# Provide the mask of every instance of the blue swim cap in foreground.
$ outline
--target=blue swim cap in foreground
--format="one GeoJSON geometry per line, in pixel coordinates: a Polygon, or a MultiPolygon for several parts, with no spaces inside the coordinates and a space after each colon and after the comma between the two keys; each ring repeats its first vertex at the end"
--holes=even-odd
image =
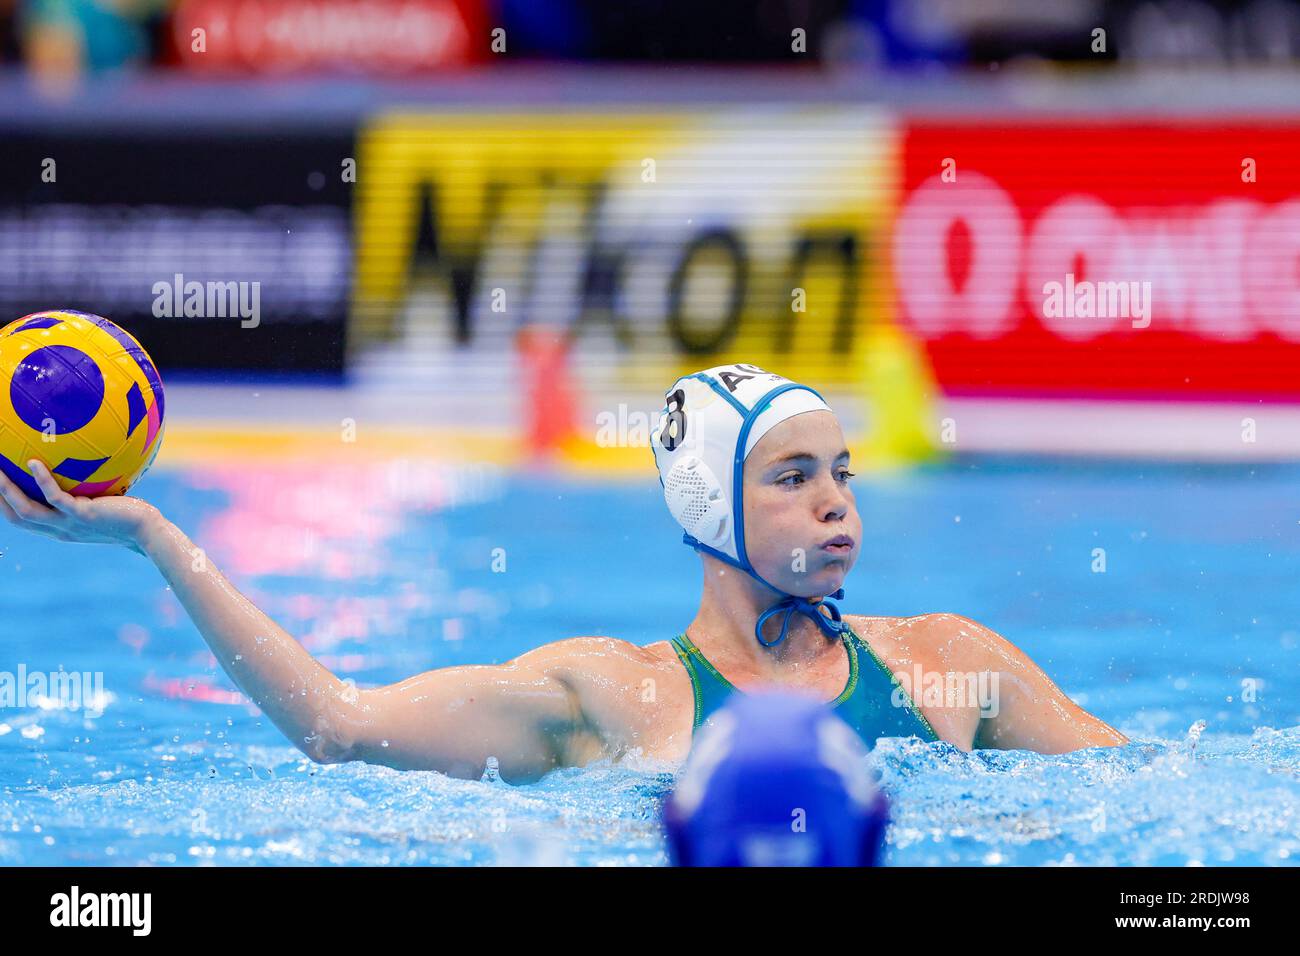
{"type": "Polygon", "coordinates": [[[701,728],[674,790],[665,800],[663,816],[671,862],[678,866],[879,866],[888,816],[887,798],[875,785],[865,744],[843,720],[817,699],[802,693],[767,690],[735,695],[701,728]]]}

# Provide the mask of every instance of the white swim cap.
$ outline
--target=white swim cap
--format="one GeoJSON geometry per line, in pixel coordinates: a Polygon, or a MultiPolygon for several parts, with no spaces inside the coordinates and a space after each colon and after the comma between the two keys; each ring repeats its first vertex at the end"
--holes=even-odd
{"type": "MultiPolygon", "coordinates": [[[[814,389],[748,364],[719,366],[679,378],[666,393],[666,405],[650,440],[669,511],[685,531],[683,542],[742,570],[779,594],[785,594],[756,574],[745,553],[743,515],[743,467],[745,459],[767,431],[794,415],[832,409],[814,389]]],[[[769,614],[784,607],[806,612],[817,605],[787,595],[788,602],[782,602],[759,619],[759,629],[769,614]]],[[[840,619],[833,605],[827,605],[836,623],[840,619]]],[[[826,620],[822,613],[811,614],[822,623],[826,620]]],[[[785,637],[786,626],[775,643],[785,637]]]]}

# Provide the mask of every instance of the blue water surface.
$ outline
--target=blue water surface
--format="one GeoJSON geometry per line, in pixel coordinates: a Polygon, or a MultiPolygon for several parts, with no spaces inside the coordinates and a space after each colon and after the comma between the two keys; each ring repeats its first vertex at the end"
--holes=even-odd
{"type": "MultiPolygon", "coordinates": [[[[884,739],[873,754],[894,805],[887,858],[894,865],[1294,865],[1300,858],[1300,473],[1295,466],[1191,466],[974,457],[881,477],[854,478],[866,539],[841,608],[849,613],[899,615],[950,610],[982,621],[1022,648],[1077,702],[1132,737],[1130,746],[1059,755],[958,749],[913,738],[884,739]]],[[[0,672],[100,672],[102,716],[50,698],[0,709],[0,865],[499,864],[661,865],[667,861],[655,818],[675,768],[645,763],[560,770],[531,785],[488,784],[354,763],[315,766],[237,696],[150,562],[125,550],[54,542],[3,525],[0,536],[0,672]]],[[[617,482],[447,465],[414,496],[357,493],[346,479],[296,475],[289,500],[276,475],[243,474],[233,487],[196,472],[154,471],[136,489],[190,534],[245,592],[335,671],[365,686],[452,664],[501,662],[547,641],[600,633],[644,645],[682,630],[697,608],[700,568],[664,509],[655,477],[617,482]],[[324,520],[305,538],[268,522],[289,506],[324,520]]]]}

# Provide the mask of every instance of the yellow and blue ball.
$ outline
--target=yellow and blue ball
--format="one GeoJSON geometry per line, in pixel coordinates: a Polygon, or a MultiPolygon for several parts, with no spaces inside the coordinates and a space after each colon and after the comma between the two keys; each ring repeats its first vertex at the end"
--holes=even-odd
{"type": "Polygon", "coordinates": [[[34,500],[46,502],[26,464],[33,459],[44,461],[61,487],[76,496],[121,495],[149,469],[161,444],[164,426],[164,390],[158,371],[139,341],[110,320],[84,312],[61,310],[30,314],[0,329],[0,470],[34,500]]]}

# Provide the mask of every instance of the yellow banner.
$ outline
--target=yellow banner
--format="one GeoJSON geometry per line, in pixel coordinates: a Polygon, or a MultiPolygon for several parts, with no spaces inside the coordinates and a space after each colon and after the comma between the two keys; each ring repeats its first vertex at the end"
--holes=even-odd
{"type": "Polygon", "coordinates": [[[575,363],[606,362],[627,386],[658,386],[685,371],[739,360],[828,387],[858,382],[870,335],[890,314],[884,250],[894,188],[896,134],[891,122],[860,110],[763,110],[748,113],[695,111],[669,114],[403,114],[380,117],[362,132],[357,163],[353,345],[393,337],[416,284],[431,283],[442,306],[420,320],[447,323],[455,347],[512,346],[514,329],[537,321],[569,330],[575,363]]]}

